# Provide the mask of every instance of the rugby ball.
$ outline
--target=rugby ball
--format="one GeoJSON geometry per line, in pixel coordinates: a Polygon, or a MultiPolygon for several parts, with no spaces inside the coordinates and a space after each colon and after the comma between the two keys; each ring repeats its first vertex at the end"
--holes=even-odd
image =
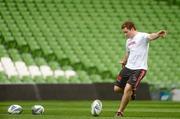
{"type": "Polygon", "coordinates": [[[94,116],[99,116],[102,110],[102,102],[99,100],[97,99],[93,101],[91,105],[91,114],[94,116]]]}
{"type": "Polygon", "coordinates": [[[34,105],[32,108],[32,114],[37,115],[43,114],[44,112],[44,107],[41,105],[34,105]]]}
{"type": "Polygon", "coordinates": [[[14,105],[16,104],[12,105],[8,108],[8,113],[11,114],[21,114],[23,110],[23,108],[19,105],[14,105]]]}

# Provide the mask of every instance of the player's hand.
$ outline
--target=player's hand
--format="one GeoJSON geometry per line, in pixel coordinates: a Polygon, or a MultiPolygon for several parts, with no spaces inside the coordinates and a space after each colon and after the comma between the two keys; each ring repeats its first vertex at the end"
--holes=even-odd
{"type": "Polygon", "coordinates": [[[122,65],[122,68],[126,67],[125,66],[125,62],[122,60],[121,59],[119,63],[122,65]]]}
{"type": "Polygon", "coordinates": [[[160,30],[157,34],[159,35],[157,36],[164,38],[166,36],[167,32],[164,30],[160,30]]]}

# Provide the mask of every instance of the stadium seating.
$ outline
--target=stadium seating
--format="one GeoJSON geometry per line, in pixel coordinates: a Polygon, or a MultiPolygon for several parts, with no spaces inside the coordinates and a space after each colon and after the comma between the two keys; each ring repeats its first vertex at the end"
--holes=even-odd
{"type": "Polygon", "coordinates": [[[15,66],[20,77],[21,78],[25,76],[29,76],[30,75],[28,69],[28,68],[25,63],[21,61],[17,61],[16,63],[15,61],[15,66]]]}
{"type": "MultiPolygon", "coordinates": [[[[120,24],[126,20],[131,20],[135,22],[139,31],[150,32],[154,32],[160,29],[166,29],[168,32],[168,36],[165,40],[153,42],[150,45],[149,62],[149,71],[146,77],[143,81],[151,84],[155,84],[164,86],[171,85],[180,78],[178,74],[180,65],[179,60],[179,30],[180,32],[179,23],[180,18],[179,14],[180,10],[178,4],[169,4],[169,1],[159,0],[108,0],[58,0],[28,0],[24,1],[20,0],[15,1],[11,0],[0,0],[0,50],[0,55],[2,67],[1,73],[1,77],[4,77],[3,71],[9,77],[13,76],[17,81],[20,75],[21,79],[20,83],[78,83],[113,82],[115,79],[121,66],[118,64],[119,60],[123,55],[125,49],[124,46],[125,42],[123,34],[120,31],[120,24]],[[76,76],[70,78],[66,74],[66,70],[71,70],[75,70],[76,76]],[[8,69],[7,64],[12,68],[12,72],[7,72],[8,69]],[[25,69],[24,72],[19,72],[20,68],[25,69]],[[8,61],[3,60],[8,57],[8,61]],[[36,79],[33,77],[39,77],[36,79]]],[[[4,80],[0,80],[1,84],[5,82],[4,80]]],[[[11,79],[6,82],[11,84],[11,79]]]]}
{"type": "Polygon", "coordinates": [[[6,57],[2,57],[4,58],[1,58],[1,63],[3,67],[4,71],[7,75],[9,78],[13,76],[17,76],[17,72],[13,62],[10,58],[6,57]]]}

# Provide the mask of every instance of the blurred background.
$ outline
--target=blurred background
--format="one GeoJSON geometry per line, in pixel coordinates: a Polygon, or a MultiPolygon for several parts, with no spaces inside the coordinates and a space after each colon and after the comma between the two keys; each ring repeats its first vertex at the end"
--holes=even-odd
{"type": "Polygon", "coordinates": [[[166,38],[155,41],[150,43],[149,56],[148,64],[150,65],[146,77],[141,81],[148,84],[151,96],[151,99],[164,100],[172,100],[174,95],[175,100],[180,100],[180,92],[178,88],[180,88],[180,32],[180,0],[0,0],[0,81],[1,85],[13,85],[17,84],[24,85],[47,84],[51,85],[58,84],[81,84],[108,83],[113,84],[121,68],[119,61],[123,56],[125,49],[125,39],[121,31],[120,27],[123,22],[127,20],[133,21],[139,31],[151,33],[163,29],[167,30],[168,34],[166,38]]]}

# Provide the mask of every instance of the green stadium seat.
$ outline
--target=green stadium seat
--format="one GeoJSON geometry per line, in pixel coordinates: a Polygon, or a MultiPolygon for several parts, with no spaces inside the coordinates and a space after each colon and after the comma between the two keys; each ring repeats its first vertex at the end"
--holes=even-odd
{"type": "Polygon", "coordinates": [[[57,84],[58,82],[56,78],[51,76],[52,77],[48,77],[45,79],[45,83],[53,84],[57,84]]]}
{"type": "Polygon", "coordinates": [[[91,78],[92,82],[97,83],[102,83],[103,81],[101,78],[101,76],[94,74],[92,75],[90,75],[90,80],[91,78]]]}
{"type": "Polygon", "coordinates": [[[21,79],[22,84],[35,84],[34,80],[30,77],[28,76],[26,76],[21,79]]]}
{"type": "Polygon", "coordinates": [[[5,49],[4,45],[0,45],[0,57],[8,56],[8,54],[6,48],[5,49]]]}
{"type": "Polygon", "coordinates": [[[36,57],[34,60],[38,66],[45,65],[47,65],[47,63],[45,59],[40,57],[36,57]]]}
{"type": "Polygon", "coordinates": [[[35,76],[37,77],[33,78],[33,82],[35,82],[37,84],[42,84],[46,83],[46,80],[41,76],[35,76]]]}
{"type": "Polygon", "coordinates": [[[103,79],[102,82],[109,83],[115,82],[116,79],[110,78],[105,78],[107,79],[103,79]]]}
{"type": "Polygon", "coordinates": [[[49,65],[52,69],[53,70],[60,69],[61,68],[59,63],[55,61],[51,61],[47,63],[49,64],[49,65]]]}
{"type": "Polygon", "coordinates": [[[0,84],[10,84],[12,82],[9,81],[7,76],[2,72],[0,72],[0,84]]]}
{"type": "Polygon", "coordinates": [[[24,52],[21,56],[24,62],[28,65],[34,65],[35,63],[35,62],[31,54],[25,53],[24,52]]]}
{"type": "Polygon", "coordinates": [[[91,81],[90,78],[88,74],[84,71],[78,71],[77,73],[79,77],[80,82],[83,84],[91,84],[92,83],[92,79],[91,81]]]}
{"type": "Polygon", "coordinates": [[[63,76],[61,76],[62,77],[58,77],[56,80],[59,82],[57,83],[64,84],[69,84],[69,80],[63,76]]]}
{"type": "Polygon", "coordinates": [[[27,44],[28,42],[28,46],[30,50],[31,52],[32,50],[32,54],[36,56],[40,56],[41,54],[39,45],[37,43],[34,38],[28,37],[26,40],[27,44]]]}
{"type": "Polygon", "coordinates": [[[74,77],[70,77],[70,78],[66,80],[69,80],[69,83],[76,84],[80,84],[82,82],[80,81],[78,76],[72,76],[74,77]]]}
{"type": "Polygon", "coordinates": [[[9,55],[13,61],[21,61],[22,60],[20,55],[18,51],[19,50],[13,49],[9,49],[8,51],[9,55]]]}
{"type": "Polygon", "coordinates": [[[28,48],[27,43],[23,37],[19,36],[15,36],[15,40],[17,45],[17,48],[25,52],[28,52],[29,50],[29,46],[28,48]]]}

